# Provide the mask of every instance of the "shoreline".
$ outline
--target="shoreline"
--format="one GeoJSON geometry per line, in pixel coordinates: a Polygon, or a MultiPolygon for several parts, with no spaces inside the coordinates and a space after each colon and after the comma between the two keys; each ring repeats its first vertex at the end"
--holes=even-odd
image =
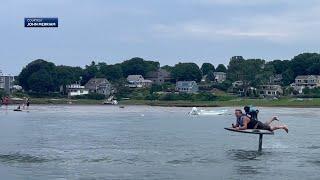
{"type": "MultiPolygon", "coordinates": [[[[238,98],[240,99],[236,99],[225,101],[180,101],[162,101],[140,100],[125,100],[119,101],[118,106],[124,105],[145,105],[149,106],[172,107],[233,107],[249,105],[257,106],[262,107],[271,107],[304,108],[320,108],[320,98],[309,98],[305,99],[289,98],[273,100],[261,99],[242,99],[238,98]]],[[[66,99],[44,98],[31,98],[31,106],[34,105],[94,105],[111,106],[103,104],[103,100],[81,99],[66,99]]],[[[11,105],[15,105],[22,104],[21,101],[12,101],[11,105]]]]}

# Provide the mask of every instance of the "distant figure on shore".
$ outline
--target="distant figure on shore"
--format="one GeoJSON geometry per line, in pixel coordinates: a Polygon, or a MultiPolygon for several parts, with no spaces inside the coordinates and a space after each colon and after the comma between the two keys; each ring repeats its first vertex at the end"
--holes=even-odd
{"type": "Polygon", "coordinates": [[[26,101],[27,109],[29,109],[30,103],[30,99],[28,97],[26,101]]]}
{"type": "Polygon", "coordinates": [[[25,109],[25,105],[27,110],[28,110],[30,105],[30,99],[29,98],[25,98],[23,106],[23,109],[25,109]]]}
{"type": "Polygon", "coordinates": [[[251,118],[245,114],[242,113],[242,110],[238,109],[235,110],[235,115],[237,119],[236,121],[236,125],[232,124],[232,127],[238,130],[253,129],[257,129],[273,131],[275,130],[282,129],[286,131],[288,134],[288,129],[286,125],[281,125],[273,126],[269,125],[275,120],[278,120],[277,117],[274,117],[270,120],[265,123],[263,123],[259,121],[254,118],[251,118]]]}
{"type": "Polygon", "coordinates": [[[6,106],[8,106],[9,102],[9,97],[7,95],[3,100],[3,104],[6,106]]]}

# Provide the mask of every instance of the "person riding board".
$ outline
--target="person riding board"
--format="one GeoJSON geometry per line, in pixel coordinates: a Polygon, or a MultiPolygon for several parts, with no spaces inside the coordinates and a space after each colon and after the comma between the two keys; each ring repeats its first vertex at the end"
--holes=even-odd
{"type": "Polygon", "coordinates": [[[274,117],[270,120],[265,123],[263,123],[254,118],[251,118],[245,114],[242,113],[242,110],[238,109],[235,110],[235,115],[237,119],[236,124],[232,124],[232,127],[238,130],[255,129],[267,130],[272,131],[280,129],[282,129],[286,131],[288,134],[288,130],[287,126],[283,125],[279,125],[273,126],[269,125],[275,120],[278,120],[277,117],[274,117]]]}

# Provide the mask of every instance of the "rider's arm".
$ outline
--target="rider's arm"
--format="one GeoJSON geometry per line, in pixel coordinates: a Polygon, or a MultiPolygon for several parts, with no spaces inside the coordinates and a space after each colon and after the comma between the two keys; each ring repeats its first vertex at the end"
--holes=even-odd
{"type": "Polygon", "coordinates": [[[251,120],[247,117],[244,117],[243,122],[243,126],[241,127],[237,127],[238,130],[246,130],[247,129],[247,125],[250,121],[251,120]]]}
{"type": "Polygon", "coordinates": [[[239,127],[238,121],[235,126],[232,122],[232,127],[234,128],[239,127]]]}

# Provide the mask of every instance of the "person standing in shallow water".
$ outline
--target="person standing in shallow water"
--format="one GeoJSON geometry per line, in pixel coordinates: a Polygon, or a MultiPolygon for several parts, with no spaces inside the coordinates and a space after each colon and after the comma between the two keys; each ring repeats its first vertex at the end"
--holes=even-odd
{"type": "Polygon", "coordinates": [[[232,124],[232,127],[238,130],[253,129],[257,129],[273,131],[275,130],[282,129],[286,131],[288,134],[288,129],[286,125],[281,125],[273,126],[269,125],[275,120],[278,118],[274,117],[269,121],[265,123],[263,123],[257,120],[253,119],[251,119],[246,115],[242,113],[242,110],[238,109],[235,110],[235,115],[237,119],[236,124],[237,125],[232,124]]]}
{"type": "Polygon", "coordinates": [[[27,109],[29,109],[30,103],[30,99],[28,98],[26,98],[26,103],[27,109]]]}

